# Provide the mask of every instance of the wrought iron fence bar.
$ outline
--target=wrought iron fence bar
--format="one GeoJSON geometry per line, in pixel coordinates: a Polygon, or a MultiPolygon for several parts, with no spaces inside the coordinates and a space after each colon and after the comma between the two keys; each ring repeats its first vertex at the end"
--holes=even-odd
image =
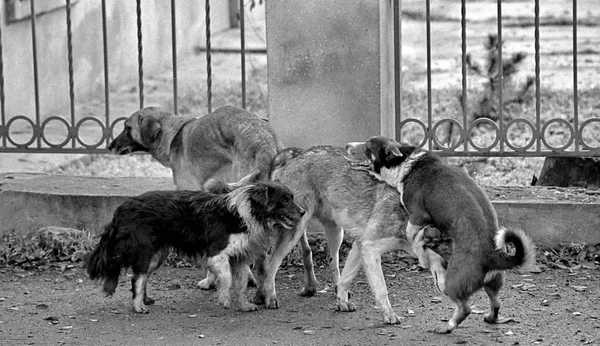
{"type": "Polygon", "coordinates": [[[245,40],[245,19],[244,0],[239,0],[239,9],[240,31],[240,47],[241,55],[240,53],[241,61],[241,77],[242,99],[242,108],[246,108],[246,71],[245,40]]]}
{"type": "Polygon", "coordinates": [[[573,0],[572,6],[573,14],[573,36],[572,40],[573,48],[573,101],[574,113],[573,124],[575,131],[575,151],[579,150],[579,144],[582,139],[579,135],[579,123],[578,100],[578,62],[577,39],[577,0],[573,0]]]}
{"type": "Polygon", "coordinates": [[[542,145],[541,139],[542,133],[540,132],[541,126],[541,96],[540,59],[540,34],[539,30],[540,24],[540,13],[539,0],[535,0],[534,11],[534,33],[535,65],[535,84],[536,88],[535,95],[535,107],[536,129],[536,133],[534,134],[536,138],[536,150],[539,154],[542,150],[541,143],[542,145]]]}
{"type": "Polygon", "coordinates": [[[144,75],[143,66],[143,52],[142,29],[142,15],[141,0],[137,0],[136,3],[137,25],[138,54],[138,73],[139,95],[139,102],[140,108],[144,108],[144,90],[143,73],[144,75]]]}
{"type": "MultiPolygon", "coordinates": [[[[461,100],[463,120],[463,128],[466,129],[468,128],[467,106],[467,62],[466,29],[466,0],[461,0],[461,64],[462,86],[461,100]]],[[[464,140],[464,150],[468,150],[468,141],[464,140]]]]}
{"type": "Polygon", "coordinates": [[[178,89],[177,66],[177,46],[176,23],[176,9],[175,0],[171,0],[171,19],[172,41],[172,58],[173,80],[173,101],[174,113],[177,114],[178,112],[178,89]]]}
{"type": "MultiPolygon", "coordinates": [[[[4,61],[3,46],[2,29],[2,25],[0,25],[0,118],[1,122],[0,124],[0,128],[3,128],[6,124],[5,101],[4,78],[4,61]]],[[[5,133],[0,133],[0,137],[2,137],[2,143],[3,147],[6,147],[7,143],[8,128],[4,128],[5,133]]],[[[0,11],[0,18],[4,14],[0,11]]]]}
{"type": "Polygon", "coordinates": [[[107,124],[106,145],[108,146],[110,142],[110,137],[111,133],[110,130],[113,129],[107,125],[110,124],[110,106],[109,83],[109,77],[108,54],[108,38],[107,31],[106,0],[102,0],[102,24],[103,46],[103,55],[104,87],[105,109],[105,123],[107,124]]]}
{"type": "Polygon", "coordinates": [[[37,54],[36,27],[35,0],[30,1],[31,20],[32,42],[33,69],[34,81],[34,91],[35,113],[36,121],[33,130],[34,137],[36,137],[37,143],[38,148],[41,147],[41,135],[38,131],[41,121],[39,98],[39,90],[38,67],[37,54]]]}
{"type": "Polygon", "coordinates": [[[498,52],[498,107],[499,135],[503,136],[499,142],[501,153],[504,149],[504,144],[507,139],[505,135],[504,121],[503,116],[503,86],[504,80],[503,67],[503,42],[502,19],[502,0],[497,0],[497,18],[498,52]]]}
{"type": "MultiPolygon", "coordinates": [[[[70,109],[71,125],[73,125],[76,123],[75,116],[75,99],[74,80],[73,57],[72,34],[71,11],[71,0],[66,0],[66,14],[67,36],[68,62],[69,84],[70,109]]],[[[71,133],[67,134],[71,137],[71,143],[73,148],[77,147],[76,146],[76,137],[71,133]]]]}
{"type": "Polygon", "coordinates": [[[394,58],[394,97],[395,137],[399,142],[401,139],[401,129],[400,124],[402,120],[402,60],[401,47],[402,43],[401,0],[395,0],[393,4],[393,29],[394,31],[393,36],[394,58]]]}
{"type": "Polygon", "coordinates": [[[205,0],[205,12],[206,46],[206,53],[207,75],[207,103],[208,113],[212,112],[212,77],[211,54],[211,47],[210,14],[210,0],[205,0]]]}
{"type": "Polygon", "coordinates": [[[426,137],[428,137],[428,146],[429,150],[433,150],[433,138],[435,134],[432,129],[433,128],[432,119],[432,100],[431,77],[431,21],[430,4],[430,0],[426,0],[426,50],[427,72],[427,111],[428,117],[427,126],[427,130],[430,135],[426,137]]]}

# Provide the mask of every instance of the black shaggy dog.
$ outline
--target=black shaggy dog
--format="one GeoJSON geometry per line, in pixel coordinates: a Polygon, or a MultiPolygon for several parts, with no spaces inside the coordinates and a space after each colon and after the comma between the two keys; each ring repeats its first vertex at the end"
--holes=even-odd
{"type": "Polygon", "coordinates": [[[115,292],[121,270],[131,268],[133,273],[132,286],[134,310],[139,313],[149,313],[146,305],[155,303],[146,293],[147,280],[152,273],[159,268],[172,248],[183,255],[201,260],[219,279],[219,303],[225,307],[230,307],[230,289],[233,283],[235,297],[240,309],[244,311],[256,310],[257,306],[245,300],[245,291],[250,264],[259,257],[264,259],[271,235],[293,229],[305,211],[295,203],[293,195],[289,189],[280,184],[271,182],[260,182],[240,187],[225,194],[193,191],[152,191],[130,199],[117,208],[111,222],[106,226],[99,243],[87,259],[87,270],[91,280],[104,279],[103,290],[108,297],[115,292]]]}

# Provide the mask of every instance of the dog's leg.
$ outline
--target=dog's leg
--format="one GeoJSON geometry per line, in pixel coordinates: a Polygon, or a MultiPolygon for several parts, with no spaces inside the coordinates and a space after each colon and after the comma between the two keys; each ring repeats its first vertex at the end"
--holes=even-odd
{"type": "Polygon", "coordinates": [[[216,282],[216,276],[211,270],[207,270],[206,273],[206,278],[205,278],[199,282],[198,281],[197,287],[204,290],[209,290],[213,289],[217,287],[216,282]]]}
{"type": "Polygon", "coordinates": [[[509,318],[505,319],[499,318],[499,311],[501,306],[500,302],[498,298],[499,292],[502,287],[504,283],[504,271],[494,271],[487,274],[484,280],[484,288],[489,298],[490,302],[490,314],[484,318],[484,322],[497,324],[506,323],[513,320],[509,318]]]}
{"type": "Polygon", "coordinates": [[[132,297],[133,307],[136,313],[141,313],[145,314],[149,313],[149,309],[146,307],[144,299],[146,295],[146,285],[149,275],[146,273],[135,273],[131,280],[132,286],[132,297]]]}
{"type": "MultiPolygon", "coordinates": [[[[273,250],[267,260],[265,278],[262,286],[257,290],[254,302],[258,304],[264,302],[266,308],[275,309],[279,307],[275,291],[275,276],[282,261],[295,245],[304,235],[308,218],[305,216],[296,227],[293,234],[289,232],[278,233],[275,240],[273,250]]],[[[305,262],[305,270],[309,269],[310,273],[304,275],[310,281],[305,283],[305,287],[316,287],[316,278],[313,267],[308,268],[305,262]]],[[[312,257],[310,262],[312,263],[312,257]]]]}
{"type": "Polygon", "coordinates": [[[229,257],[224,255],[216,255],[218,256],[211,257],[207,260],[207,264],[210,269],[216,274],[219,281],[218,296],[218,300],[219,304],[226,308],[230,308],[230,291],[232,284],[232,278],[231,267],[229,261],[229,257]]]}
{"type": "Polygon", "coordinates": [[[409,221],[406,228],[406,235],[407,239],[412,245],[413,254],[418,258],[419,265],[424,268],[429,268],[429,256],[425,253],[425,249],[423,246],[424,242],[418,242],[417,236],[420,234],[421,241],[423,237],[424,225],[417,225],[409,221]]]}
{"type": "Polygon", "coordinates": [[[250,272],[248,263],[236,263],[232,266],[233,276],[233,289],[237,303],[240,309],[241,310],[246,312],[251,311],[255,311],[259,308],[254,304],[247,301],[245,293],[248,281],[248,272],[250,272]]]}
{"type": "Polygon", "coordinates": [[[355,304],[349,301],[349,287],[355,277],[360,269],[362,260],[362,255],[360,245],[358,242],[354,242],[351,249],[348,254],[343,270],[336,286],[338,311],[351,312],[356,310],[355,304]]]}
{"type": "Polygon", "coordinates": [[[299,294],[302,296],[311,297],[315,295],[317,290],[318,282],[314,270],[312,251],[309,244],[308,239],[306,232],[303,232],[303,234],[299,241],[300,241],[301,252],[303,257],[304,277],[304,286],[299,294]]]}
{"type": "Polygon", "coordinates": [[[471,295],[481,287],[484,277],[482,268],[476,267],[469,255],[455,252],[451,258],[448,265],[446,280],[446,294],[456,306],[455,311],[453,315],[446,325],[435,327],[434,332],[441,334],[449,333],[453,330],[463,321],[468,317],[471,312],[469,301],[471,295]]]}
{"type": "Polygon", "coordinates": [[[415,236],[412,241],[411,248],[413,253],[419,253],[418,257],[421,266],[425,268],[430,269],[436,288],[440,293],[445,294],[446,288],[446,270],[444,266],[445,260],[438,254],[432,250],[425,248],[425,243],[424,234],[425,228],[422,228],[415,236]]]}
{"type": "Polygon", "coordinates": [[[340,279],[339,260],[339,252],[344,236],[344,230],[338,225],[334,221],[326,222],[322,221],[327,239],[329,254],[328,261],[332,277],[332,282],[334,287],[337,287],[337,283],[340,279]]]}
{"type": "Polygon", "coordinates": [[[363,241],[361,247],[364,270],[376,300],[379,306],[382,310],[384,323],[395,324],[400,322],[399,318],[394,312],[388,298],[388,293],[381,265],[381,254],[400,247],[400,239],[396,238],[383,238],[378,240],[363,241]]]}
{"type": "Polygon", "coordinates": [[[147,283],[148,279],[162,264],[166,259],[168,257],[169,251],[168,249],[163,249],[163,250],[155,254],[152,258],[148,267],[148,271],[147,278],[144,282],[143,287],[143,303],[146,305],[153,305],[155,302],[155,300],[147,295],[147,283]]]}

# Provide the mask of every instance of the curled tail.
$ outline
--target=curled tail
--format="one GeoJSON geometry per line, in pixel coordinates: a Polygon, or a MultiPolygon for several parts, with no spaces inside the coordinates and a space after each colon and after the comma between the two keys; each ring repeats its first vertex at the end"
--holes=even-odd
{"type": "Polygon", "coordinates": [[[120,261],[116,260],[115,255],[113,252],[114,246],[112,243],[115,238],[114,235],[117,230],[111,222],[105,229],[98,244],[92,252],[87,256],[86,261],[87,271],[91,280],[104,280],[103,285],[103,291],[107,296],[111,296],[115,291],[118,283],[118,279],[121,271],[121,265],[120,261]]]}
{"type": "Polygon", "coordinates": [[[495,238],[495,244],[496,250],[499,256],[496,262],[496,269],[502,270],[520,267],[529,267],[535,265],[535,250],[534,245],[530,237],[525,234],[523,230],[516,228],[509,228],[501,227],[497,232],[495,238]]]}

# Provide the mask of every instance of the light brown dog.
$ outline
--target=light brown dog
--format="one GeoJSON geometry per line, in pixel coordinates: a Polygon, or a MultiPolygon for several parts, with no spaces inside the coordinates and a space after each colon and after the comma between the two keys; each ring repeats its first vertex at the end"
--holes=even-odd
{"type": "MultiPolygon", "coordinates": [[[[265,278],[258,281],[264,283],[257,292],[256,302],[263,302],[267,308],[279,308],[279,303],[275,291],[275,276],[280,264],[289,251],[300,241],[305,272],[305,284],[301,294],[307,296],[315,295],[317,288],[317,281],[314,273],[311,250],[306,237],[307,226],[310,219],[319,221],[323,226],[328,243],[330,268],[337,293],[337,306],[340,311],[356,311],[356,305],[349,300],[349,287],[361,267],[363,267],[376,301],[381,309],[384,323],[394,324],[400,321],[389,302],[385,279],[381,265],[381,255],[386,252],[399,249],[411,252],[411,244],[407,241],[403,230],[406,226],[407,215],[402,207],[399,194],[395,189],[377,180],[369,172],[352,169],[343,148],[319,146],[304,150],[296,148],[287,148],[280,152],[273,161],[271,179],[288,187],[294,194],[296,201],[306,212],[293,232],[278,234],[274,242],[274,246],[266,264],[265,278]],[[354,241],[341,275],[339,271],[339,249],[345,233],[354,241]]],[[[432,261],[443,271],[443,259],[433,251],[426,249],[432,261]]],[[[441,278],[445,277],[444,273],[440,273],[441,278]]]]}
{"type": "Polygon", "coordinates": [[[227,106],[201,117],[189,117],[176,115],[156,107],[147,107],[134,112],[125,122],[123,131],[109,144],[108,149],[115,154],[123,155],[135,152],[148,152],[159,162],[172,170],[175,184],[179,190],[202,190],[207,180],[216,179],[228,182],[234,182],[249,174],[267,175],[272,158],[283,148],[267,120],[237,107],[227,106]]]}

